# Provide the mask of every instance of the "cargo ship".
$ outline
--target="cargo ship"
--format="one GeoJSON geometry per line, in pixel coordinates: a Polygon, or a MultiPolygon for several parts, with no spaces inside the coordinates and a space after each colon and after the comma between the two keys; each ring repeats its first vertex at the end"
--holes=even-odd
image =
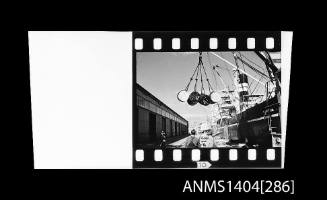
{"type": "Polygon", "coordinates": [[[280,113],[281,103],[280,105],[281,90],[280,86],[281,80],[281,68],[276,66],[280,64],[280,59],[272,59],[269,52],[254,52],[266,65],[265,73],[263,73],[256,68],[237,53],[233,53],[235,61],[235,66],[217,54],[213,53],[213,54],[229,64],[233,66],[233,72],[235,89],[231,90],[227,87],[220,91],[220,101],[213,105],[217,117],[212,127],[215,140],[216,146],[221,147],[241,146],[254,147],[281,147],[281,122],[280,113]],[[239,62],[249,67],[262,76],[266,76],[268,81],[264,82],[256,79],[257,83],[262,85],[265,89],[264,94],[254,94],[249,92],[249,84],[248,77],[255,79],[251,74],[247,73],[239,67],[239,62]]]}

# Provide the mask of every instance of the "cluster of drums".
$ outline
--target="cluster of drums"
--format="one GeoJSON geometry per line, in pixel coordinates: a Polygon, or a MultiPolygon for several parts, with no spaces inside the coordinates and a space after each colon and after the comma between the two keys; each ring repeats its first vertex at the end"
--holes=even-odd
{"type": "Polygon", "coordinates": [[[199,103],[204,106],[208,106],[208,105],[217,103],[219,101],[220,97],[218,93],[213,91],[208,95],[204,93],[200,93],[196,91],[194,91],[190,93],[188,91],[184,90],[181,90],[177,95],[178,100],[182,102],[186,102],[190,105],[193,106],[199,103]]]}

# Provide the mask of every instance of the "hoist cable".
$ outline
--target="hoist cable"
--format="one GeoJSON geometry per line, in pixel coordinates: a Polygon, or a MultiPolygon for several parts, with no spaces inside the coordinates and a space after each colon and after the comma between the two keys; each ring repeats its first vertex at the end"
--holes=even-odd
{"type": "Polygon", "coordinates": [[[187,91],[191,82],[192,82],[194,76],[198,68],[198,66],[197,66],[194,71],[190,79],[190,80],[187,85],[185,89],[187,91]]]}
{"type": "Polygon", "coordinates": [[[200,93],[202,94],[204,89],[203,82],[202,67],[203,66],[202,59],[202,52],[199,52],[199,61],[198,65],[199,65],[200,76],[201,80],[200,78],[201,82],[201,92],[200,93]]]}
{"type": "Polygon", "coordinates": [[[203,93],[204,89],[203,83],[202,70],[202,65],[198,65],[200,66],[200,70],[201,84],[201,95],[203,93]]]}
{"type": "Polygon", "coordinates": [[[203,70],[205,74],[206,79],[208,84],[209,94],[212,90],[213,92],[213,89],[211,85],[208,77],[204,66],[202,62],[202,64],[203,70]]]}
{"type": "Polygon", "coordinates": [[[197,87],[198,78],[199,68],[199,64],[197,67],[197,72],[196,77],[195,81],[196,79],[194,87],[194,91],[196,91],[197,87]]]}

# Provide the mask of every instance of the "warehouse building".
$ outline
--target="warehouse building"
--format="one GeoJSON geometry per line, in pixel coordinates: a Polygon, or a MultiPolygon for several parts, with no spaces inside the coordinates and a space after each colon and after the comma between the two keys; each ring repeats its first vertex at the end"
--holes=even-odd
{"type": "Polygon", "coordinates": [[[136,122],[136,132],[134,136],[134,139],[137,144],[143,144],[147,143],[154,144],[158,143],[160,140],[160,136],[162,130],[167,134],[167,138],[170,138],[178,136],[187,135],[188,133],[188,121],[186,120],[162,102],[138,84],[136,84],[136,113],[137,117],[136,122]]]}

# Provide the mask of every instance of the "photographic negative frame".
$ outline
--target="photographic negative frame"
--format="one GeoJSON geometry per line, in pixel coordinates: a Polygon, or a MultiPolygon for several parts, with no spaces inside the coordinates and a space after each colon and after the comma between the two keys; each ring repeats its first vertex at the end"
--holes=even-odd
{"type": "MultiPolygon", "coordinates": [[[[287,112],[289,78],[290,70],[290,56],[291,42],[290,38],[280,31],[263,31],[253,32],[247,31],[237,32],[225,31],[221,32],[211,31],[204,31],[200,32],[133,32],[133,168],[283,168],[284,164],[286,132],[286,121],[285,108],[287,112]],[[269,110],[271,105],[277,106],[277,110],[272,114],[278,114],[279,128],[279,133],[275,134],[270,130],[271,145],[261,146],[252,146],[244,148],[227,147],[223,148],[218,147],[206,148],[162,148],[156,145],[148,146],[138,142],[140,138],[139,125],[140,116],[139,111],[139,101],[137,93],[140,92],[150,97],[149,101],[153,100],[167,109],[168,115],[162,117],[163,122],[169,124],[163,119],[174,120],[169,118],[170,114],[178,118],[176,120],[183,120],[184,118],[137,83],[138,63],[138,55],[145,53],[192,53],[196,55],[200,52],[204,54],[209,52],[220,56],[216,53],[247,52],[258,52],[257,57],[266,56],[262,52],[275,53],[279,54],[280,71],[283,75],[280,83],[282,96],[277,102],[266,105],[259,111],[269,110]],[[277,140],[280,144],[279,146],[275,144],[277,140]],[[286,69],[287,73],[283,73],[286,69]]],[[[152,122],[156,124],[160,117],[160,113],[156,113],[155,107],[151,111],[150,105],[146,115],[153,115],[148,117],[148,133],[152,122]],[[151,116],[153,120],[150,122],[151,116]]],[[[152,127],[156,133],[151,140],[158,140],[160,137],[160,128],[152,127]]],[[[189,76],[192,70],[190,67],[190,72],[184,76],[189,76]]],[[[245,119],[253,122],[257,119],[245,119]]],[[[267,120],[260,112],[261,117],[267,120]]],[[[183,89],[184,85],[179,87],[183,89]]],[[[146,109],[145,106],[140,109],[146,109]]],[[[190,130],[187,130],[186,136],[190,130]]]]}

